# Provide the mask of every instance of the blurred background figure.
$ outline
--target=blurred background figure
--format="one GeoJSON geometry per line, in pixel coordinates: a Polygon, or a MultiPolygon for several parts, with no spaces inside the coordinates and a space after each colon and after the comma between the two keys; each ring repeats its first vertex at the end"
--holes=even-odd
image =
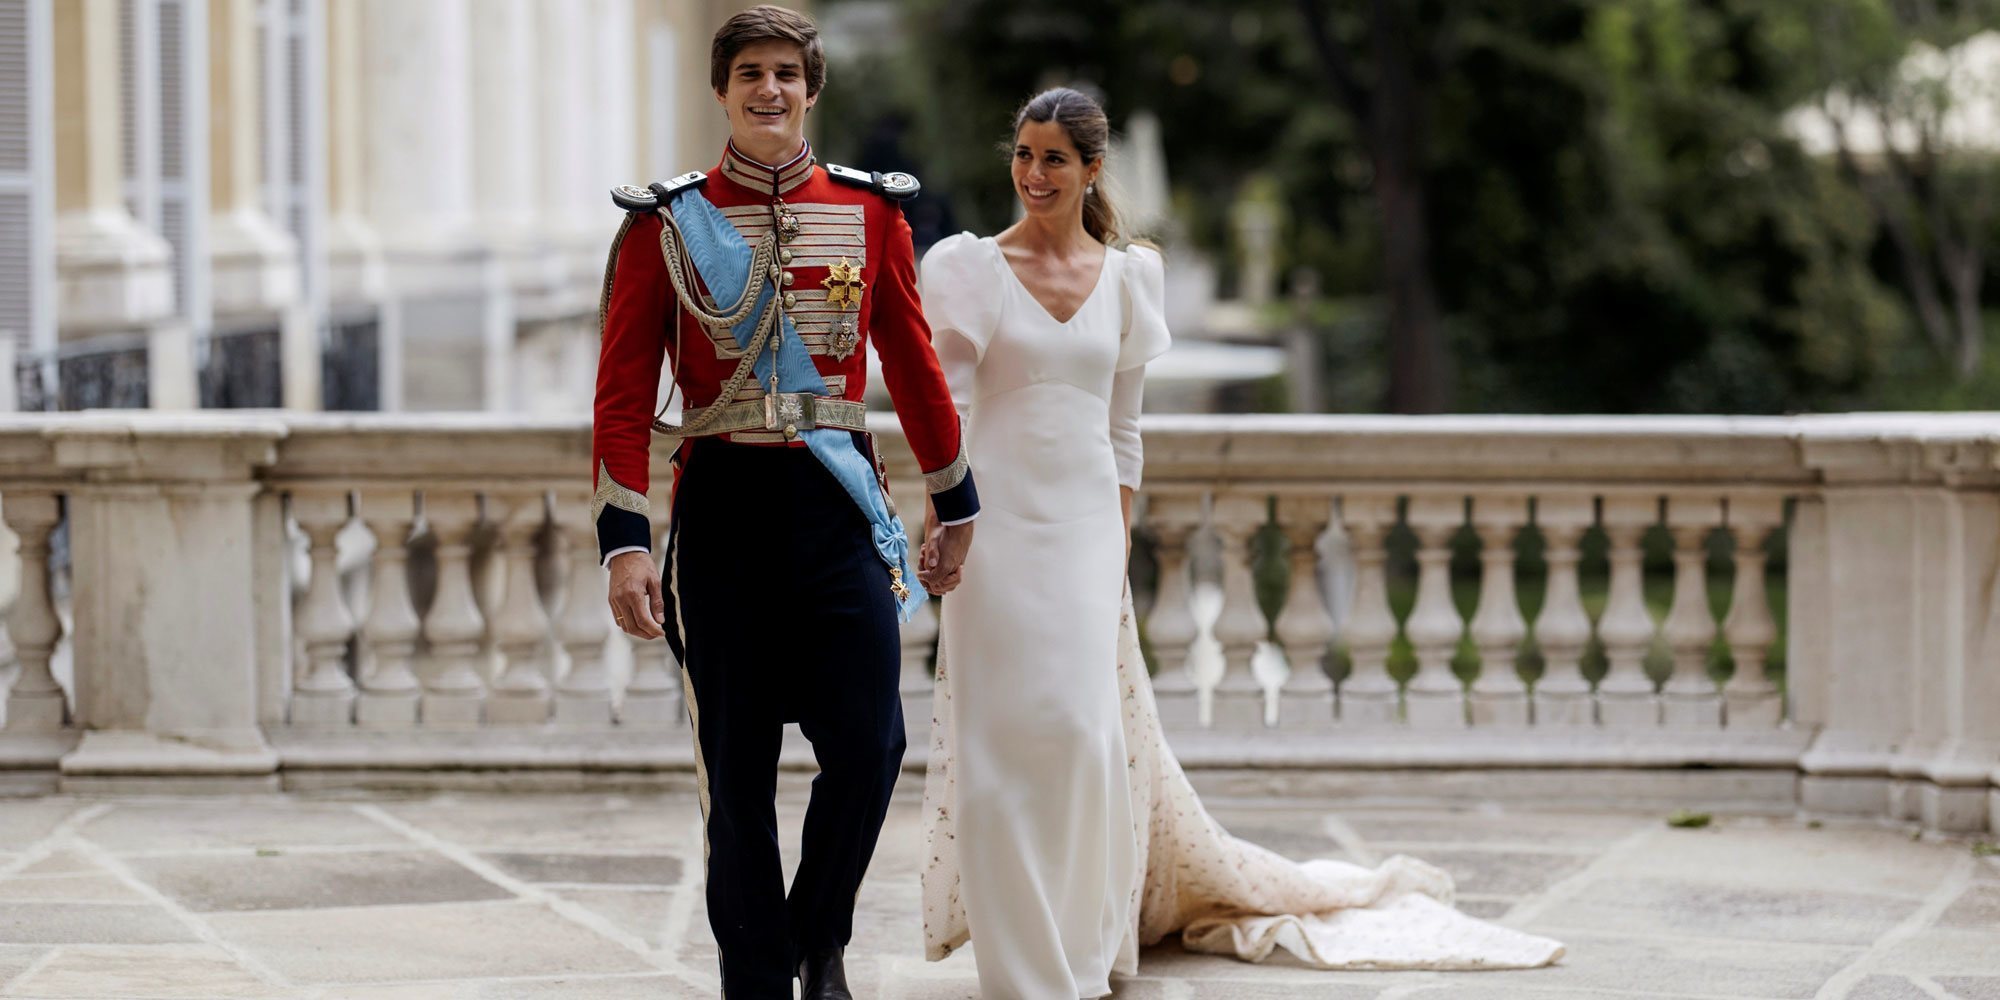
{"type": "MultiPolygon", "coordinates": [[[[1768,412],[1992,406],[2000,391],[1994,339],[2000,272],[2000,0],[1558,0],[1534,4],[1457,0],[812,0],[838,81],[808,130],[824,160],[921,176],[926,193],[908,209],[920,248],[961,229],[991,234],[1011,220],[1001,143],[1010,109],[1044,85],[1077,84],[1104,99],[1119,135],[1109,169],[1139,229],[1165,246],[1175,350],[1152,371],[1148,409],[1173,411],[1768,412]]],[[[0,408],[36,410],[111,406],[587,412],[604,248],[618,221],[604,190],[710,166],[725,122],[699,77],[709,30],[747,2],[688,0],[0,0],[0,371],[0,408]]]]}

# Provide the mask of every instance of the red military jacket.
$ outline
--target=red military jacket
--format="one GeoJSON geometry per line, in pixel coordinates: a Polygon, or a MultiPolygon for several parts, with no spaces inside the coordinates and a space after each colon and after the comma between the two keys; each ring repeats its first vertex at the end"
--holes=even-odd
{"type": "MultiPolygon", "coordinates": [[[[866,343],[874,343],[887,386],[941,520],[952,523],[973,517],[979,509],[950,392],[934,353],[916,287],[911,230],[896,201],[870,187],[838,179],[816,164],[808,146],[789,164],[774,168],[746,158],[730,145],[699,191],[755,246],[784,215],[797,219],[796,233],[781,233],[779,293],[831,396],[861,401],[866,390],[866,343]]],[[[656,214],[634,212],[611,254],[601,310],[601,344],[593,422],[594,516],[603,557],[628,547],[651,548],[647,510],[650,444],[663,360],[672,360],[684,406],[711,406],[738,363],[732,331],[708,328],[679,306],[660,246],[661,221],[656,214]]],[[[737,443],[805,447],[778,432],[748,431],[721,435],[737,443]]],[[[762,391],[751,379],[736,398],[756,399],[762,391]]]]}

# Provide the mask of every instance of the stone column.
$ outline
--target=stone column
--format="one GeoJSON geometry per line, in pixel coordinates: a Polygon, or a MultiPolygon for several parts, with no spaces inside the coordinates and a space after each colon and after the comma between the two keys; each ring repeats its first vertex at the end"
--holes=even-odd
{"type": "Polygon", "coordinates": [[[56,177],[56,245],[58,320],[63,338],[146,327],[169,317],[173,309],[169,246],[160,236],[146,229],[128,211],[123,198],[120,100],[119,95],[120,47],[117,0],[62,0],[53,5],[56,177]]]}
{"type": "Polygon", "coordinates": [[[491,0],[481,3],[471,22],[472,115],[473,165],[471,184],[476,197],[475,224],[483,239],[500,255],[510,283],[517,291],[539,293],[562,278],[560,263],[543,255],[537,199],[543,136],[538,132],[535,110],[540,82],[541,37],[535,0],[491,0]]]}
{"type": "Polygon", "coordinates": [[[1674,598],[1661,632],[1672,650],[1674,669],[1661,694],[1663,721],[1669,725],[1698,728],[1719,728],[1722,722],[1720,691],[1708,675],[1708,660],[1718,629],[1708,601],[1706,538],[1723,522],[1722,498],[1698,494],[1669,496],[1666,519],[1675,543],[1674,560],[1675,569],[1674,598]]]}
{"type": "Polygon", "coordinates": [[[278,314],[300,294],[296,242],[267,213],[263,196],[262,126],[257,15],[254,0],[209,0],[210,79],[210,242],[213,264],[213,308],[217,317],[278,314]]]}
{"type": "Polygon", "coordinates": [[[1736,544],[1731,604],[1724,620],[1724,635],[1733,657],[1735,667],[1724,688],[1724,725],[1738,729],[1771,729],[1780,724],[1784,715],[1782,698],[1766,671],[1769,648],[1778,635],[1770,607],[1765,578],[1767,558],[1764,547],[1771,534],[1783,525],[1782,499],[1774,496],[1732,496],[1728,499],[1727,522],[1736,544]]]}
{"type": "Polygon", "coordinates": [[[1607,728],[1654,728],[1660,721],[1660,708],[1653,683],[1643,665],[1656,628],[1643,597],[1643,555],[1640,543],[1647,530],[1658,521],[1658,501],[1655,497],[1614,495],[1603,498],[1603,525],[1609,540],[1610,586],[1605,609],[1598,623],[1598,635],[1605,649],[1609,669],[1598,687],[1600,720],[1607,728]]]}
{"type": "Polygon", "coordinates": [[[366,217],[366,81],[363,68],[363,4],[349,0],[337,0],[324,5],[326,25],[328,138],[328,216],[325,222],[329,307],[337,312],[344,306],[377,301],[382,293],[384,281],[380,242],[366,217]]]}
{"type": "Polygon", "coordinates": [[[254,470],[273,462],[282,424],[238,417],[184,422],[168,429],[110,417],[62,428],[55,436],[56,462],[86,480],[70,494],[77,723],[86,736],[62,764],[64,790],[276,790],[277,759],[260,730],[258,676],[252,566],[254,470]]]}
{"type": "Polygon", "coordinates": [[[476,233],[474,190],[472,122],[471,10],[465,0],[371,0],[366,10],[365,73],[369,82],[367,136],[370,215],[382,240],[388,283],[380,333],[384,409],[496,409],[509,402],[506,356],[513,342],[514,318],[504,270],[476,233]]]}

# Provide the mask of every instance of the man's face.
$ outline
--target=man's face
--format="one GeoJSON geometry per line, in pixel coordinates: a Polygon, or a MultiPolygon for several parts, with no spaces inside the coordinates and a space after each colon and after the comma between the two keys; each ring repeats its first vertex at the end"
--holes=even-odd
{"type": "Polygon", "coordinates": [[[771,40],[744,47],[732,60],[726,90],[717,95],[730,119],[733,140],[742,151],[753,156],[781,156],[795,149],[801,141],[805,114],[817,99],[807,95],[803,47],[786,41],[771,40]]]}

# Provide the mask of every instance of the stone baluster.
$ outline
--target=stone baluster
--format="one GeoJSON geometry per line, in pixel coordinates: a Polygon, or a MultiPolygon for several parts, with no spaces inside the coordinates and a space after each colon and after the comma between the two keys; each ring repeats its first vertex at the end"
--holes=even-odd
{"type": "Polygon", "coordinates": [[[1223,604],[1213,632],[1223,651],[1224,671],[1211,693],[1212,706],[1211,723],[1216,728],[1241,729],[1263,727],[1266,719],[1266,693],[1252,669],[1252,659],[1269,629],[1256,597],[1253,568],[1257,533],[1267,521],[1267,499],[1261,495],[1225,494],[1214,499],[1212,525],[1222,544],[1223,604]]]}
{"type": "Polygon", "coordinates": [[[1480,654],[1480,669],[1470,692],[1470,714],[1474,725],[1525,726],[1529,721],[1529,699],[1516,665],[1521,643],[1527,634],[1526,623],[1521,613],[1515,585],[1515,539],[1528,518],[1528,504],[1526,496],[1504,495],[1474,497],[1471,518],[1481,541],[1481,584],[1479,601],[1469,627],[1471,637],[1480,654]]]}
{"type": "Polygon", "coordinates": [[[49,569],[50,535],[62,517],[62,501],[55,494],[10,490],[0,500],[0,515],[19,540],[19,584],[17,597],[5,618],[20,666],[6,701],[5,728],[10,731],[51,731],[63,728],[69,717],[64,691],[51,673],[49,662],[62,633],[62,623],[55,610],[49,569]]]}
{"type": "Polygon", "coordinates": [[[356,689],[346,669],[347,654],[357,626],[342,594],[337,563],[336,537],[351,518],[350,496],[344,488],[300,487],[292,490],[291,504],[293,515],[308,540],[310,565],[308,587],[294,627],[304,643],[306,659],[305,673],[295,685],[291,708],[291,722],[305,726],[345,726],[352,722],[356,689]]]}
{"type": "Polygon", "coordinates": [[[503,665],[486,705],[486,719],[489,723],[538,724],[548,721],[551,702],[548,659],[549,621],[540,601],[535,570],[539,537],[547,518],[547,500],[540,491],[497,494],[488,497],[489,515],[498,525],[498,550],[493,556],[503,562],[504,595],[487,624],[503,665]]]}
{"type": "Polygon", "coordinates": [[[1598,625],[1598,635],[1610,666],[1598,689],[1600,719],[1606,727],[1656,726],[1659,721],[1659,705],[1652,680],[1647,676],[1644,663],[1656,627],[1643,598],[1643,554],[1640,543],[1646,531],[1657,522],[1659,503],[1654,496],[1605,496],[1601,521],[1609,539],[1610,585],[1606,606],[1598,625]]]}
{"type": "Polygon", "coordinates": [[[1395,498],[1385,496],[1349,496],[1341,502],[1342,521],[1350,540],[1356,572],[1353,606],[1347,618],[1345,637],[1352,666],[1338,693],[1340,718],[1344,724],[1387,724],[1398,719],[1398,686],[1387,670],[1387,659],[1399,627],[1387,598],[1385,539],[1396,519],[1395,498]]]}
{"type": "Polygon", "coordinates": [[[437,540],[437,589],[422,628],[436,666],[428,673],[420,712],[425,725],[447,727],[476,726],[481,720],[486,687],[481,675],[484,622],[475,597],[471,563],[473,537],[479,522],[478,495],[467,491],[433,490],[424,494],[424,514],[437,540]]]}
{"type": "Polygon", "coordinates": [[[1662,717],[1665,724],[1683,727],[1718,728],[1722,723],[1720,693],[1708,674],[1708,658],[1718,630],[1708,601],[1706,539],[1723,521],[1722,499],[1713,495],[1669,496],[1665,518],[1675,543],[1674,555],[1675,577],[1673,602],[1661,631],[1671,650],[1674,667],[1662,693],[1662,717]]]}
{"type": "Polygon", "coordinates": [[[1727,522],[1735,537],[1734,580],[1731,603],[1723,623],[1724,635],[1734,658],[1734,670],[1724,689],[1725,724],[1738,728],[1768,728],[1777,726],[1783,719],[1783,702],[1775,685],[1765,673],[1768,650],[1778,637],[1765,587],[1766,541],[1783,523],[1782,499],[1773,496],[1731,497],[1728,502],[1727,522]]]}
{"type": "Polygon", "coordinates": [[[356,708],[357,723],[366,727],[407,728],[417,724],[421,685],[411,667],[421,629],[409,585],[409,545],[416,517],[415,496],[410,490],[362,491],[357,505],[360,518],[374,536],[376,547],[371,568],[369,610],[361,631],[369,665],[362,677],[356,708]]]}
{"type": "Polygon", "coordinates": [[[1201,498],[1198,494],[1147,491],[1144,504],[1145,521],[1154,536],[1159,578],[1157,592],[1145,626],[1158,667],[1152,683],[1162,725],[1168,728],[1190,728],[1199,724],[1199,691],[1188,669],[1189,649],[1199,633],[1191,608],[1189,544],[1202,519],[1201,498]]]}
{"type": "Polygon", "coordinates": [[[1580,540],[1595,518],[1594,501],[1589,495],[1558,493],[1537,496],[1534,520],[1545,542],[1546,589],[1542,606],[1534,625],[1534,638],[1544,660],[1544,671],[1534,690],[1533,717],[1537,725],[1582,726],[1595,722],[1591,688],[1581,670],[1581,659],[1591,635],[1591,622],[1581,601],[1579,574],[1580,540]]]}
{"type": "Polygon", "coordinates": [[[1278,521],[1290,545],[1290,577],[1287,598],[1274,625],[1290,670],[1280,692],[1279,725],[1294,728],[1325,728],[1334,724],[1334,684],[1325,669],[1325,656],[1336,631],[1319,584],[1317,543],[1332,517],[1331,497],[1320,495],[1280,497],[1277,504],[1278,521]]]}
{"type": "MultiPolygon", "coordinates": [[[[659,728],[676,726],[684,717],[682,705],[682,672],[667,641],[662,639],[644,642],[632,641],[633,671],[619,704],[617,717],[620,725],[659,728]]],[[[649,497],[649,517],[653,532],[654,553],[663,560],[671,505],[670,487],[663,483],[649,497]]],[[[666,620],[660,626],[667,635],[674,635],[678,627],[673,593],[675,568],[670,563],[660,566],[666,620]]],[[[609,616],[609,606],[605,598],[609,581],[601,578],[598,587],[598,602],[609,616]]],[[[598,547],[593,526],[585,551],[593,559],[597,558],[598,547]]]]}
{"type": "Polygon", "coordinates": [[[1450,585],[1451,539],[1464,523],[1465,503],[1460,496],[1420,496],[1411,498],[1406,518],[1419,540],[1417,555],[1419,576],[1417,600],[1404,627],[1419,664],[1406,690],[1406,717],[1412,726],[1431,728],[1459,727],[1466,724],[1465,691],[1450,666],[1465,625],[1454,603],[1450,585]]]}
{"type": "Polygon", "coordinates": [[[615,625],[607,602],[608,572],[600,565],[595,527],[589,517],[590,493],[577,488],[558,491],[555,500],[556,533],[562,544],[567,581],[562,606],[555,623],[556,634],[570,665],[557,686],[555,698],[555,720],[560,727],[603,728],[614,723],[612,691],[605,663],[605,646],[615,625]]]}

